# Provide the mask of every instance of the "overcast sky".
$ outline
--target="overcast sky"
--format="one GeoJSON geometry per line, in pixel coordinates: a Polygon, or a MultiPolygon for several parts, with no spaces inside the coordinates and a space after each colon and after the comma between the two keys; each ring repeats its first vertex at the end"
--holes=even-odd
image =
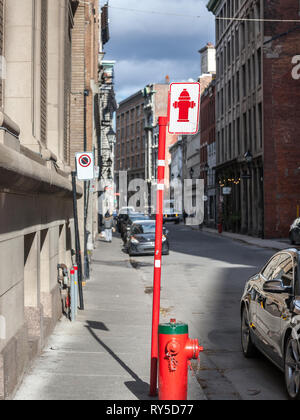
{"type": "MultiPolygon", "coordinates": [[[[116,60],[115,77],[115,88],[118,101],[122,100],[141,89],[149,83],[163,83],[167,74],[172,81],[183,81],[197,78],[200,74],[200,57],[198,50],[210,42],[215,42],[214,25],[214,16],[206,10],[207,0],[109,0],[110,32],[110,41],[103,47],[106,52],[105,59],[110,60],[116,60]],[[137,9],[164,13],[202,16],[198,18],[160,14],[143,13],[118,9],[117,7],[127,9],[137,9]]],[[[99,0],[102,6],[107,2],[104,0],[99,0]]]]}

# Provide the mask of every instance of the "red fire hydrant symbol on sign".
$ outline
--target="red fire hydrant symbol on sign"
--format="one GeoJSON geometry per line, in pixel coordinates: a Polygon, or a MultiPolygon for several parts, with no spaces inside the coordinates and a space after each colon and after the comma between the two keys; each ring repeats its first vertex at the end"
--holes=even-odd
{"type": "Polygon", "coordinates": [[[180,95],[178,101],[174,102],[173,105],[175,109],[179,108],[179,117],[178,122],[189,122],[189,110],[195,108],[196,104],[193,100],[192,102],[189,93],[185,88],[180,95]]]}

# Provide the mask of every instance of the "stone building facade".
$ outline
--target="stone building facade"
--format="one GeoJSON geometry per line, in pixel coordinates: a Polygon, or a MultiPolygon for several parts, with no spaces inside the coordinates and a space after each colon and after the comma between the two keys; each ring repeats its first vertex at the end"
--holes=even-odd
{"type": "Polygon", "coordinates": [[[207,226],[215,227],[216,223],[216,179],[215,175],[216,161],[216,147],[215,124],[215,79],[210,84],[204,91],[201,96],[200,113],[201,120],[200,125],[200,178],[204,179],[205,191],[205,204],[204,221],[207,226]]]}
{"type": "MultiPolygon", "coordinates": [[[[69,269],[72,265],[71,251],[75,249],[71,173],[75,151],[81,151],[83,140],[81,128],[72,126],[76,107],[72,107],[72,100],[80,101],[83,97],[84,83],[80,95],[74,82],[85,69],[76,64],[76,55],[84,55],[85,49],[81,44],[75,54],[73,36],[77,28],[77,19],[88,6],[74,0],[4,0],[0,2],[0,47],[2,54],[0,111],[0,400],[11,397],[29,363],[40,351],[62,313],[64,297],[58,274],[58,264],[64,264],[69,269]],[[74,147],[73,140],[78,138],[78,144],[74,147]]],[[[80,210],[83,194],[82,186],[77,184],[77,196],[80,210]]],[[[98,26],[98,14],[92,11],[93,18],[98,26]]],[[[92,54],[98,55],[98,46],[92,54]]]]}
{"type": "Polygon", "coordinates": [[[222,217],[225,229],[268,238],[286,237],[292,220],[296,217],[296,210],[299,203],[300,183],[297,175],[299,170],[300,154],[298,143],[299,96],[298,81],[292,77],[293,65],[293,58],[297,53],[300,34],[294,23],[284,22],[270,22],[262,20],[294,20],[299,18],[299,3],[292,0],[280,0],[276,2],[261,0],[234,1],[230,0],[211,0],[208,4],[208,9],[216,15],[217,68],[216,101],[217,176],[219,184],[220,200],[224,200],[222,217]],[[223,196],[224,186],[232,190],[229,195],[223,196]]]}

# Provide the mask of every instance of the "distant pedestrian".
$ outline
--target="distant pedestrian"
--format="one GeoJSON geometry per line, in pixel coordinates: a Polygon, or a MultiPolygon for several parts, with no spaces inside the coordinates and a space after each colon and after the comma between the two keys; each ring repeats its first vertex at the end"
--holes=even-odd
{"type": "Polygon", "coordinates": [[[113,222],[114,222],[112,214],[108,211],[106,213],[103,221],[104,225],[106,242],[112,242],[112,236],[113,222]]]}
{"type": "Polygon", "coordinates": [[[183,218],[184,224],[186,224],[186,220],[188,216],[188,215],[184,209],[183,214],[183,218]]]}

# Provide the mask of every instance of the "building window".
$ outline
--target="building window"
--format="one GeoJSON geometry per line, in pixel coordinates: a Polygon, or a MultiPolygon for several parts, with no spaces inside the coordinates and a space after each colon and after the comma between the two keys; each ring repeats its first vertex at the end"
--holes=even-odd
{"type": "Polygon", "coordinates": [[[239,32],[237,29],[235,32],[235,57],[237,58],[239,55],[239,32]]]}
{"type": "Polygon", "coordinates": [[[246,95],[246,65],[243,65],[242,70],[242,79],[243,97],[247,96],[246,95]]]}
{"type": "Polygon", "coordinates": [[[246,29],[245,22],[242,22],[240,27],[241,41],[241,50],[244,50],[245,49],[246,41],[246,29]]]}
{"type": "Polygon", "coordinates": [[[243,150],[245,153],[247,150],[247,117],[245,112],[243,115],[243,137],[244,141],[243,150]]]}
{"type": "Polygon", "coordinates": [[[262,70],[261,68],[262,64],[262,60],[261,49],[258,49],[257,52],[257,62],[258,70],[257,68],[258,72],[258,84],[261,85],[262,83],[262,70]]]}
{"type": "Polygon", "coordinates": [[[261,150],[263,146],[263,120],[262,109],[262,105],[261,102],[258,106],[258,120],[259,128],[258,132],[259,136],[259,144],[261,150]]]}

